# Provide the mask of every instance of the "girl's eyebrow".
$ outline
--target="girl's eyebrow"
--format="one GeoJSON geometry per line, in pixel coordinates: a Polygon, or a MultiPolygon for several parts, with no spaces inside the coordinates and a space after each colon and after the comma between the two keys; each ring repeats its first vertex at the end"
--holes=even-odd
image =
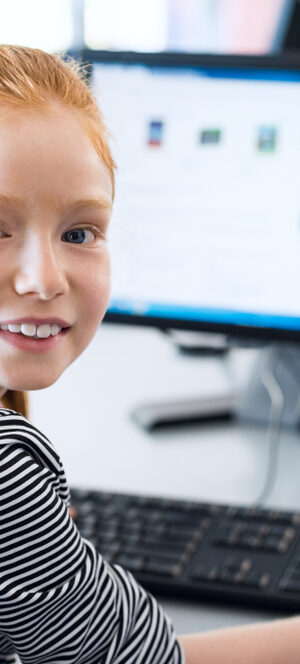
{"type": "Polygon", "coordinates": [[[112,210],[112,203],[110,199],[105,196],[102,196],[97,198],[93,198],[81,199],[67,203],[62,206],[59,206],[59,211],[63,214],[80,208],[105,209],[112,210]]]}
{"type": "MultiPolygon", "coordinates": [[[[112,202],[108,197],[104,196],[99,196],[101,197],[85,198],[80,199],[73,201],[68,202],[61,205],[57,205],[57,208],[60,214],[65,214],[68,212],[74,211],[83,207],[87,208],[98,209],[106,209],[110,211],[112,208],[112,202]]],[[[2,193],[0,193],[0,204],[3,203],[9,205],[13,207],[17,207],[24,206],[24,200],[21,198],[13,195],[9,196],[2,193]]]]}
{"type": "Polygon", "coordinates": [[[18,206],[23,202],[21,198],[20,197],[12,196],[8,196],[2,193],[0,193],[0,203],[2,203],[10,205],[13,207],[17,207],[18,206]]]}

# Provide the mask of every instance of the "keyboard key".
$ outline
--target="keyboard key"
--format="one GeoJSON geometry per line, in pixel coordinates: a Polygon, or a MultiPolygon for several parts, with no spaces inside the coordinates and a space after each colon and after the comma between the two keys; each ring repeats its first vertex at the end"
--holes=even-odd
{"type": "Polygon", "coordinates": [[[161,576],[175,577],[180,575],[181,571],[180,565],[174,564],[174,561],[169,561],[163,560],[165,561],[158,560],[152,559],[154,560],[148,560],[145,566],[144,570],[145,572],[161,576]]]}
{"type": "Polygon", "coordinates": [[[96,541],[95,547],[103,557],[104,558],[109,558],[111,561],[114,557],[114,556],[118,555],[121,549],[121,546],[119,542],[115,542],[111,544],[103,544],[101,541],[97,540],[96,541]]]}
{"type": "Polygon", "coordinates": [[[141,556],[129,556],[125,554],[120,554],[122,555],[117,556],[115,560],[115,563],[123,567],[135,572],[139,571],[143,571],[145,567],[145,558],[141,556]]]}
{"type": "Polygon", "coordinates": [[[231,529],[227,527],[222,527],[224,528],[219,528],[216,534],[214,539],[214,543],[218,545],[227,545],[230,539],[231,534],[232,530],[231,529]]]}
{"type": "Polygon", "coordinates": [[[285,584],[280,584],[280,586],[283,591],[300,594],[300,582],[298,581],[294,581],[293,579],[289,579],[285,584]]]}
{"type": "Polygon", "coordinates": [[[222,561],[221,564],[221,568],[223,569],[227,569],[236,570],[240,569],[241,561],[235,557],[230,556],[226,556],[222,561]]]}
{"type": "Polygon", "coordinates": [[[250,533],[249,534],[245,533],[240,540],[239,545],[244,548],[255,549],[257,549],[262,548],[261,541],[260,537],[254,534],[250,533]]]}
{"type": "Polygon", "coordinates": [[[295,528],[291,527],[287,528],[286,528],[284,532],[284,537],[290,540],[294,540],[296,533],[296,532],[295,528]]]}
{"type": "Polygon", "coordinates": [[[147,546],[142,544],[136,545],[128,545],[127,542],[123,549],[124,553],[128,555],[144,556],[148,556],[149,558],[159,555],[160,559],[164,559],[171,560],[175,563],[179,560],[180,556],[178,552],[174,552],[173,548],[159,547],[154,547],[151,549],[147,546]]]}
{"type": "MultiPolygon", "coordinates": [[[[187,548],[189,540],[171,541],[167,538],[161,538],[150,532],[139,540],[138,544],[148,548],[149,552],[153,551],[162,550],[170,551],[177,554],[183,553],[187,548]]],[[[123,541],[131,542],[128,537],[123,541]]]]}
{"type": "Polygon", "coordinates": [[[94,492],[94,500],[100,505],[111,504],[115,503],[116,499],[116,495],[109,493],[104,493],[94,492]]]}
{"type": "Polygon", "coordinates": [[[100,542],[107,543],[112,542],[118,539],[119,539],[119,534],[117,529],[113,528],[114,529],[108,529],[104,531],[101,532],[97,531],[98,539],[100,542]]]}
{"type": "Polygon", "coordinates": [[[105,530],[114,528],[118,529],[121,525],[120,517],[118,515],[114,517],[111,517],[108,521],[108,519],[103,520],[98,514],[96,522],[95,527],[98,531],[105,531],[105,530]]]}
{"type": "Polygon", "coordinates": [[[275,537],[271,535],[266,538],[263,545],[263,549],[266,551],[279,553],[281,549],[280,548],[281,538],[279,537],[275,537]]]}
{"type": "Polygon", "coordinates": [[[181,528],[173,526],[168,526],[164,524],[159,525],[148,529],[148,534],[159,537],[162,539],[166,539],[170,541],[181,542],[185,542],[192,538],[197,529],[196,526],[187,528],[181,528]]]}
{"type": "Polygon", "coordinates": [[[248,572],[252,569],[253,565],[252,559],[246,558],[242,560],[240,564],[240,568],[242,572],[248,572]]]}
{"type": "Polygon", "coordinates": [[[223,570],[219,571],[219,573],[217,579],[220,582],[233,584],[235,583],[236,575],[236,570],[232,569],[226,569],[228,570],[223,570]]]}
{"type": "Polygon", "coordinates": [[[264,589],[268,587],[270,584],[271,577],[268,573],[262,574],[258,572],[253,571],[244,579],[243,584],[244,586],[254,588],[260,589],[264,589]]]}
{"type": "Polygon", "coordinates": [[[78,508],[78,512],[79,518],[83,518],[85,515],[89,516],[94,513],[95,513],[95,503],[89,499],[85,499],[79,506],[78,508]]]}
{"type": "MultiPolygon", "coordinates": [[[[300,575],[298,571],[296,570],[289,575],[289,580],[291,580],[296,583],[300,583],[300,575]]],[[[287,569],[285,572],[285,575],[287,575],[287,569]]]]}
{"type": "Polygon", "coordinates": [[[196,580],[201,580],[210,581],[212,582],[217,580],[219,576],[219,571],[217,567],[213,567],[204,565],[200,565],[194,569],[191,574],[191,577],[196,580]]]}
{"type": "Polygon", "coordinates": [[[292,526],[293,520],[293,514],[288,512],[284,512],[276,510],[269,510],[267,513],[267,518],[270,522],[275,521],[279,523],[286,524],[291,524],[292,526]]]}

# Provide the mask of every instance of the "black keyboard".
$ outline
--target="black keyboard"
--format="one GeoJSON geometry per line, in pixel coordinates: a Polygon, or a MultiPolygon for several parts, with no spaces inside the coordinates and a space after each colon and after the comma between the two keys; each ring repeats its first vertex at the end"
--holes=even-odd
{"type": "Polygon", "coordinates": [[[108,562],[121,565],[131,571],[139,582],[153,593],[201,600],[208,599],[290,611],[300,611],[300,513],[256,508],[250,508],[123,494],[84,490],[73,488],[71,492],[71,502],[78,512],[75,521],[83,537],[90,541],[108,562]]]}

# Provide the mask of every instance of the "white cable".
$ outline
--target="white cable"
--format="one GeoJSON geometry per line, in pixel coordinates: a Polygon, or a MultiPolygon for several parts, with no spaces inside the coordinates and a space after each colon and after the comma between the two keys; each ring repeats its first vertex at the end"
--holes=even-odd
{"type": "Polygon", "coordinates": [[[274,370],[283,351],[275,346],[268,353],[267,361],[262,363],[260,374],[261,380],[270,398],[271,403],[267,434],[269,453],[268,466],[264,485],[259,495],[255,501],[255,506],[263,505],[270,494],[274,484],[277,470],[279,453],[280,434],[283,412],[285,403],[283,393],[275,376],[274,370]]]}

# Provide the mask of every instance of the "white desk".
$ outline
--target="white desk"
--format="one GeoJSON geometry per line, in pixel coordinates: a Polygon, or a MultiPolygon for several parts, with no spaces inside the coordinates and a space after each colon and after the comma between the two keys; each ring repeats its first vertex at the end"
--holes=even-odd
{"type": "MultiPolygon", "coordinates": [[[[70,485],[153,495],[162,495],[228,503],[249,504],[256,498],[264,482],[267,459],[266,431],[252,426],[226,424],[177,427],[149,433],[138,428],[129,415],[137,404],[156,400],[202,395],[215,392],[221,394],[228,388],[230,380],[222,363],[215,359],[197,359],[180,355],[164,335],[153,329],[105,324],[100,328],[90,346],[66,372],[56,384],[46,390],[31,393],[31,419],[53,442],[62,456],[70,485]]],[[[166,601],[161,601],[174,622],[177,632],[181,633],[269,619],[280,615],[226,606],[215,606],[200,602],[166,601]]],[[[284,508],[300,509],[300,437],[291,431],[285,431],[282,435],[278,477],[269,504],[284,508]]],[[[253,358],[253,351],[236,351],[232,361],[232,372],[241,385],[253,358]]]]}

